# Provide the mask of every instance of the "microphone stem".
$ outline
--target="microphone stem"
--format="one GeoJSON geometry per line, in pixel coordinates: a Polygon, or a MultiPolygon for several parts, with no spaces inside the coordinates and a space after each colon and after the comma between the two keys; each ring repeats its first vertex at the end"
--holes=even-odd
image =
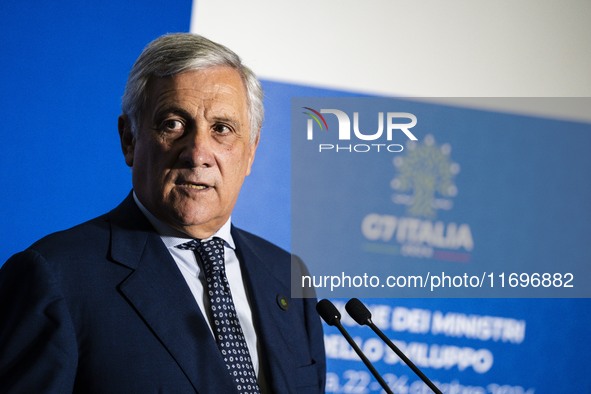
{"type": "Polygon", "coordinates": [[[415,372],[415,373],[434,393],[439,394],[443,394],[417,366],[391,341],[369,318],[367,324],[398,356],[415,372]]]}
{"type": "Polygon", "coordinates": [[[372,364],[367,358],[348,333],[338,321],[335,325],[348,342],[358,355],[366,366],[370,371],[384,390],[389,394],[394,394],[392,391],[377,371],[372,364]]]}

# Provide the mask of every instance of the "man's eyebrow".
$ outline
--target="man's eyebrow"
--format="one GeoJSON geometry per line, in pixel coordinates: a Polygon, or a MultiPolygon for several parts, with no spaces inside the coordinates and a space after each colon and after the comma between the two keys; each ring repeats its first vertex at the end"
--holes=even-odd
{"type": "Polygon", "coordinates": [[[236,117],[225,115],[221,115],[212,117],[213,122],[221,122],[230,124],[234,126],[240,126],[241,122],[236,117]]]}
{"type": "Polygon", "coordinates": [[[177,106],[171,105],[173,106],[164,106],[154,111],[154,118],[158,119],[169,114],[173,114],[178,115],[187,119],[191,118],[191,114],[186,110],[183,108],[177,106]]]}
{"type": "MultiPolygon", "coordinates": [[[[192,120],[192,114],[188,111],[182,107],[175,105],[165,105],[160,108],[157,108],[153,113],[153,121],[157,123],[163,120],[166,116],[171,115],[176,115],[188,120],[192,120]]],[[[222,114],[212,116],[211,121],[216,122],[226,123],[232,126],[237,129],[243,126],[243,125],[239,118],[230,114],[224,113],[220,113],[222,114]]]]}

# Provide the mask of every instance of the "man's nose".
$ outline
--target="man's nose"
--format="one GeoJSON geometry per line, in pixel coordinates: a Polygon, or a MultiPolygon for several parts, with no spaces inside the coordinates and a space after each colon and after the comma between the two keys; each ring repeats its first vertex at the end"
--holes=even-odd
{"type": "Polygon", "coordinates": [[[180,156],[180,158],[184,164],[192,168],[203,167],[210,167],[213,163],[212,145],[213,141],[211,136],[205,131],[198,130],[188,136],[180,156]]]}

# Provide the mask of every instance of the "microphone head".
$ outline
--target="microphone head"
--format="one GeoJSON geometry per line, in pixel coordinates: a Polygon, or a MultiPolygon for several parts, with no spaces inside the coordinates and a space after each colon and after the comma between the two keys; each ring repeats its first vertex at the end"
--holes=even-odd
{"type": "Polygon", "coordinates": [[[323,299],[317,303],[316,308],[317,312],[321,317],[328,325],[332,326],[340,324],[340,320],[341,316],[340,312],[339,312],[332,302],[326,299],[323,299]]]}
{"type": "Polygon", "coordinates": [[[348,313],[357,323],[361,325],[365,325],[370,322],[372,317],[371,313],[367,308],[361,301],[356,298],[352,298],[346,303],[345,308],[348,313]]]}

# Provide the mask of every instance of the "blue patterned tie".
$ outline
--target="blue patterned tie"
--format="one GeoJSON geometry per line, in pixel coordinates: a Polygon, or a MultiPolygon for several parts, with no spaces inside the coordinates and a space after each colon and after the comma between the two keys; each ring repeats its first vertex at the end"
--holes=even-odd
{"type": "Polygon", "coordinates": [[[196,251],[201,259],[203,265],[210,305],[216,342],[226,364],[229,372],[236,384],[239,393],[248,394],[260,393],[246,341],[237,316],[228,281],[225,273],[224,252],[224,241],[220,238],[215,237],[210,240],[202,242],[195,240],[176,246],[180,249],[196,251]]]}

